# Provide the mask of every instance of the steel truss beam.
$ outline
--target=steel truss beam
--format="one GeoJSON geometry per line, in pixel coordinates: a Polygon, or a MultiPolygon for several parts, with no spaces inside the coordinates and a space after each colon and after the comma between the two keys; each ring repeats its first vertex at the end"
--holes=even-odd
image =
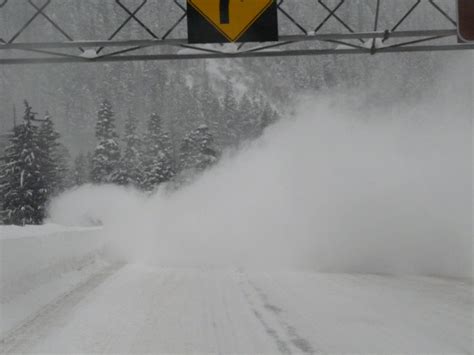
{"type": "MultiPolygon", "coordinates": [[[[54,15],[49,15],[47,11],[54,12],[54,6],[69,0],[14,0],[17,9],[21,1],[30,10],[29,16],[23,24],[16,24],[17,28],[2,28],[0,23],[0,65],[21,64],[70,63],[93,63],[131,61],[164,60],[275,57],[319,55],[374,54],[405,52],[474,50],[474,44],[462,44],[457,41],[457,25],[452,8],[444,8],[434,0],[384,0],[409,3],[402,15],[386,14],[383,10],[383,0],[367,0],[373,7],[373,22],[366,24],[371,30],[364,32],[356,32],[350,23],[350,19],[340,12],[350,0],[297,0],[290,6],[291,0],[278,0],[278,6],[281,22],[285,21],[298,33],[293,33],[286,27],[280,30],[280,38],[278,42],[255,44],[197,45],[189,45],[186,39],[179,36],[178,29],[183,32],[186,9],[178,0],[173,0],[173,4],[180,13],[172,23],[160,33],[146,23],[145,19],[139,17],[145,8],[152,9],[158,13],[163,0],[135,0],[133,9],[126,0],[100,0],[109,3],[126,16],[116,28],[100,28],[100,32],[108,31],[110,35],[92,40],[80,40],[81,32],[74,38],[54,15]],[[445,29],[426,28],[402,29],[405,24],[422,4],[444,21],[445,29]],[[319,15],[324,14],[313,27],[303,26],[288,8],[295,9],[298,4],[314,2],[318,7],[319,15]],[[147,38],[120,40],[115,39],[119,34],[127,36],[129,29],[128,24],[133,22],[147,38]],[[44,34],[37,30],[33,36],[34,40],[20,41],[21,37],[35,24],[41,20],[44,27],[44,34]],[[338,24],[341,32],[322,33],[330,20],[338,24]],[[47,36],[51,34],[51,29],[65,39],[64,41],[47,41],[47,36]],[[380,19],[382,14],[390,25],[382,30],[380,19]],[[178,37],[173,37],[178,32],[178,37]]],[[[13,0],[0,0],[0,16],[8,16],[8,9],[13,0]]],[[[85,4],[95,0],[70,0],[76,2],[81,1],[85,4]]]]}

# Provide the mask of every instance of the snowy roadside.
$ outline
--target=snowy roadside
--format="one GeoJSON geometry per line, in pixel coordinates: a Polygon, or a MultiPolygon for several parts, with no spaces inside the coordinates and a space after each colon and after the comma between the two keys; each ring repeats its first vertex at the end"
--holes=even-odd
{"type": "Polygon", "coordinates": [[[43,237],[48,235],[61,233],[80,232],[87,232],[96,231],[101,229],[101,227],[78,227],[64,226],[56,224],[45,224],[38,226],[33,226],[29,225],[24,227],[8,225],[6,226],[0,224],[0,240],[13,239],[32,237],[43,237]]]}
{"type": "Polygon", "coordinates": [[[2,335],[20,324],[44,306],[93,274],[105,266],[102,256],[104,245],[104,241],[99,234],[100,228],[68,227],[50,224],[49,225],[20,227],[12,226],[0,226],[0,334],[2,335]]]}
{"type": "Polygon", "coordinates": [[[108,263],[99,259],[91,259],[87,265],[79,266],[73,270],[59,275],[55,278],[23,293],[4,303],[0,303],[0,338],[2,338],[8,333],[34,317],[46,305],[66,294],[72,290],[79,284],[85,281],[101,270],[108,266],[108,263]]]}

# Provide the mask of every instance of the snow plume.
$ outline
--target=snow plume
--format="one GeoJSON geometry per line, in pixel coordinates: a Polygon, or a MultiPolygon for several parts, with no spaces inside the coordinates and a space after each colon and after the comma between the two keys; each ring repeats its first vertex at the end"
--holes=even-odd
{"type": "Polygon", "coordinates": [[[370,108],[360,104],[362,99],[355,94],[320,95],[303,99],[293,115],[269,129],[263,137],[234,156],[225,159],[191,185],[171,194],[161,191],[148,198],[129,190],[111,186],[97,187],[87,186],[66,194],[54,202],[51,211],[55,223],[77,223],[96,219],[101,221],[115,251],[129,261],[165,266],[236,267],[283,269],[305,268],[319,271],[384,273],[471,277],[472,263],[472,80],[458,78],[444,80],[420,102],[381,108],[370,108]]]}

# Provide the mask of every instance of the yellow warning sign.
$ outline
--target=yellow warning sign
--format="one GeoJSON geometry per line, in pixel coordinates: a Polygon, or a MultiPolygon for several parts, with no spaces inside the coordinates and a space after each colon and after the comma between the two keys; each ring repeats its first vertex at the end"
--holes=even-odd
{"type": "Polygon", "coordinates": [[[273,0],[188,0],[188,3],[198,12],[227,39],[231,42],[236,42],[273,3],[273,0]]]}

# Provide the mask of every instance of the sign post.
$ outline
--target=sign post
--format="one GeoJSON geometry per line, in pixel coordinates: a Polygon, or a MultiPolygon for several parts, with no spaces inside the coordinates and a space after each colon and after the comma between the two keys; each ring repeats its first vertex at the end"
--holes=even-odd
{"type": "Polygon", "coordinates": [[[188,43],[215,43],[238,42],[255,42],[278,41],[278,31],[277,8],[276,0],[187,0],[188,38],[188,43]]]}
{"type": "Polygon", "coordinates": [[[458,35],[460,40],[466,42],[474,42],[474,0],[458,0],[458,35]]]}

